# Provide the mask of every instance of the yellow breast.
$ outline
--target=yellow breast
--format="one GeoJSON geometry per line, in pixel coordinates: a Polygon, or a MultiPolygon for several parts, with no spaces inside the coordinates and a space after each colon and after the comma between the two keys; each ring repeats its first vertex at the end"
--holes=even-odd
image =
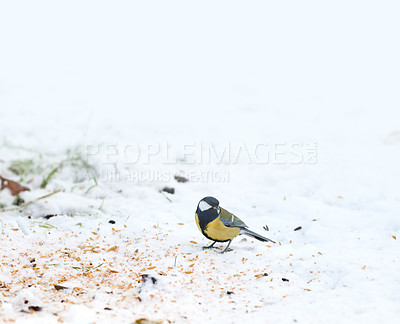
{"type": "Polygon", "coordinates": [[[202,232],[199,222],[198,215],[199,214],[195,213],[195,219],[197,226],[200,231],[201,232],[202,232]]]}
{"type": "Polygon", "coordinates": [[[226,241],[235,238],[240,233],[240,229],[236,227],[226,227],[220,219],[220,215],[216,219],[209,223],[204,231],[207,236],[212,239],[218,241],[226,241]]]}

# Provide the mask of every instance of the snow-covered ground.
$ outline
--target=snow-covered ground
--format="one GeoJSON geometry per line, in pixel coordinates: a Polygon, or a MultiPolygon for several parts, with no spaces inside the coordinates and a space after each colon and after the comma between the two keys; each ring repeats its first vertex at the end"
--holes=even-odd
{"type": "Polygon", "coordinates": [[[395,323],[400,315],[400,214],[400,83],[399,6],[396,1],[336,1],[329,4],[318,1],[260,2],[217,1],[188,2],[32,1],[2,2],[0,6],[0,175],[31,188],[19,194],[27,206],[12,205],[15,199],[7,188],[0,191],[0,320],[36,323],[66,322],[71,323],[114,322],[131,323],[143,318],[164,323],[242,323],[335,323],[340,322],[395,323]],[[225,208],[242,218],[251,229],[278,242],[272,245],[240,237],[232,241],[232,251],[225,254],[200,249],[210,242],[200,234],[193,219],[198,200],[208,195],[216,196],[225,208]],[[184,184],[173,179],[177,173],[190,179],[184,184]],[[165,187],[175,188],[175,194],[159,192],[165,187]],[[42,182],[56,169],[43,189],[42,182]]]}

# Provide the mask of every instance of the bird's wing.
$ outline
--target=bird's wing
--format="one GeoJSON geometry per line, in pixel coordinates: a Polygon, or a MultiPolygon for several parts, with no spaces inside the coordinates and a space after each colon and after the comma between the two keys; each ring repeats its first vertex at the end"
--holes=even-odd
{"type": "Polygon", "coordinates": [[[226,210],[222,208],[220,208],[221,210],[220,215],[220,219],[224,224],[224,225],[228,227],[232,227],[247,228],[248,226],[239,218],[233,214],[226,210]]]}

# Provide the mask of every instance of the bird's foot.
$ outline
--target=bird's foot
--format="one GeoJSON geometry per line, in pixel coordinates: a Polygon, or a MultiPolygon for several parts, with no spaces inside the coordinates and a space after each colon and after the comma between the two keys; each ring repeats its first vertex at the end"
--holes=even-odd
{"type": "Polygon", "coordinates": [[[203,250],[210,249],[218,249],[218,247],[212,246],[203,246],[202,248],[203,250]]]}
{"type": "Polygon", "coordinates": [[[215,245],[214,244],[217,242],[215,240],[211,245],[207,246],[203,246],[202,249],[205,250],[203,249],[217,248],[213,246],[215,245]]]}
{"type": "Polygon", "coordinates": [[[224,253],[233,251],[233,249],[229,249],[231,248],[227,249],[226,249],[218,253],[220,254],[224,254],[224,253]]]}
{"type": "Polygon", "coordinates": [[[230,240],[229,241],[227,245],[223,251],[219,253],[222,254],[230,250],[229,248],[232,241],[232,239],[230,240]]]}

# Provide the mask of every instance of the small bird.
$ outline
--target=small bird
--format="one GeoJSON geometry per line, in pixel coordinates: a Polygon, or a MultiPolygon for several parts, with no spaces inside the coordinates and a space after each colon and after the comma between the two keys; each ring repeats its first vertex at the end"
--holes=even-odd
{"type": "Polygon", "coordinates": [[[231,243],[232,239],[241,234],[247,235],[263,242],[275,242],[256,233],[249,230],[247,225],[243,221],[233,214],[219,206],[219,202],[215,197],[204,197],[199,203],[195,215],[196,224],[203,235],[214,242],[209,246],[202,247],[205,249],[213,248],[216,242],[228,242],[228,246],[220,253],[223,253],[227,251],[231,243]]]}

